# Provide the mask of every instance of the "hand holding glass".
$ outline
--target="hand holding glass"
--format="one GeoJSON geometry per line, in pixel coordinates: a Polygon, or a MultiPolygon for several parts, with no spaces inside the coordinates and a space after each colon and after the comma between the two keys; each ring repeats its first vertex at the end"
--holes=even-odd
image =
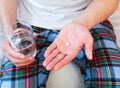
{"type": "Polygon", "coordinates": [[[35,41],[33,33],[33,29],[32,29],[31,25],[26,22],[22,21],[17,21],[17,22],[11,25],[8,29],[8,37],[12,46],[14,50],[19,52],[27,56],[33,56],[34,57],[35,56],[37,51],[36,48],[35,41]]]}

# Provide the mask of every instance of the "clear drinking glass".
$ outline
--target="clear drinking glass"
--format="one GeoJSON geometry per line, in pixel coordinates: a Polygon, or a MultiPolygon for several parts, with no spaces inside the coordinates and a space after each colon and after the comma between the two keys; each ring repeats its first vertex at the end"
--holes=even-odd
{"type": "Polygon", "coordinates": [[[18,22],[14,23],[11,25],[10,26],[8,29],[8,37],[12,46],[14,50],[19,52],[27,56],[33,56],[34,57],[35,56],[37,51],[36,48],[35,41],[33,33],[33,29],[32,29],[31,25],[24,21],[16,21],[18,22]]]}

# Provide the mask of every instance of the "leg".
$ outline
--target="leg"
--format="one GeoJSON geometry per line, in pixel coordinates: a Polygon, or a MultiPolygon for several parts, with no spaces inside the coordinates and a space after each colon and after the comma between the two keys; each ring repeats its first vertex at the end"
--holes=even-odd
{"type": "Polygon", "coordinates": [[[115,36],[113,31],[111,27],[111,26],[104,24],[100,24],[96,26],[91,30],[91,34],[92,33],[94,39],[93,54],[93,60],[89,61],[85,58],[84,59],[80,59],[80,61],[77,57],[77,62],[76,62],[80,67],[85,77],[85,83],[86,87],[91,88],[120,88],[120,75],[119,77],[120,71],[120,52],[116,44],[115,40],[115,36]]]}
{"type": "Polygon", "coordinates": [[[53,71],[51,71],[49,76],[48,79],[46,86],[46,88],[86,88],[84,84],[84,81],[78,66],[77,66],[73,63],[71,63],[65,66],[61,69],[58,71],[51,70],[53,71]]]}
{"type": "Polygon", "coordinates": [[[91,86],[97,88],[119,88],[120,86],[120,81],[119,77],[120,71],[118,70],[120,67],[120,52],[117,46],[115,41],[115,37],[114,32],[110,26],[106,26],[105,24],[101,24],[105,27],[102,28],[93,28],[93,30],[91,32],[94,38],[94,46],[93,53],[94,57],[93,60],[87,63],[86,72],[88,77],[86,77],[85,81],[87,86],[91,86]]]}
{"type": "Polygon", "coordinates": [[[49,73],[42,65],[42,63],[43,59],[41,57],[40,59],[36,58],[35,62],[27,66],[18,68],[16,67],[6,58],[5,61],[2,66],[1,82],[1,86],[0,88],[35,88],[44,87],[46,82],[47,77],[49,73]]]}
{"type": "Polygon", "coordinates": [[[36,27],[33,27],[34,31],[35,32],[36,32],[38,36],[37,35],[36,41],[38,52],[35,59],[35,62],[27,66],[21,67],[19,68],[15,67],[6,57],[4,64],[3,62],[0,78],[1,82],[1,86],[0,88],[36,88],[45,87],[46,85],[47,78],[49,74],[49,70],[48,72],[43,66],[42,63],[44,59],[44,56],[43,56],[46,49],[49,46],[50,42],[52,42],[53,41],[55,36],[54,37],[54,32],[49,30],[36,27]],[[50,41],[48,41],[49,39],[50,41]]]}

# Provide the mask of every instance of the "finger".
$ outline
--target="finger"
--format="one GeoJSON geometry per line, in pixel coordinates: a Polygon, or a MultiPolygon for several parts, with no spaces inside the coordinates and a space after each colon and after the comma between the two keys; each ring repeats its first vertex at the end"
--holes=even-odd
{"type": "Polygon", "coordinates": [[[33,33],[35,39],[36,37],[37,39],[38,34],[37,33],[33,33]]]}
{"type": "Polygon", "coordinates": [[[3,54],[7,56],[6,57],[16,66],[19,66],[19,64],[26,64],[32,61],[34,61],[34,58],[33,57],[29,57],[28,59],[28,57],[23,59],[16,59],[10,56],[9,54],[5,53],[3,54]]]}
{"type": "Polygon", "coordinates": [[[45,66],[50,63],[51,60],[55,58],[53,57],[55,57],[61,52],[57,49],[54,49],[50,54],[45,60],[43,63],[43,66],[45,66]]]}
{"type": "Polygon", "coordinates": [[[85,53],[88,59],[91,60],[92,60],[93,57],[92,52],[93,46],[93,42],[92,41],[88,41],[85,45],[85,53]]]}
{"type": "Polygon", "coordinates": [[[57,55],[46,67],[47,70],[49,70],[53,69],[56,64],[60,62],[58,61],[61,61],[64,57],[66,55],[61,53],[57,55]]]}
{"type": "Polygon", "coordinates": [[[3,53],[15,66],[15,62],[14,58],[9,55],[8,54],[8,53],[3,52],[3,53]]]}
{"type": "Polygon", "coordinates": [[[34,62],[35,59],[34,59],[30,61],[25,63],[20,63],[16,64],[16,67],[21,67],[26,66],[34,62]]]}
{"type": "Polygon", "coordinates": [[[11,44],[6,44],[5,42],[5,45],[2,45],[3,51],[4,52],[8,53],[11,57],[13,57],[17,59],[24,59],[25,57],[25,55],[17,52],[13,50],[13,48],[9,45],[11,44]]]}
{"type": "Polygon", "coordinates": [[[15,59],[16,63],[15,61],[15,64],[25,64],[30,62],[36,59],[33,58],[35,57],[27,57],[23,59],[15,59]]]}
{"type": "Polygon", "coordinates": [[[57,47],[55,43],[52,43],[47,49],[45,52],[44,57],[46,57],[57,47]]]}
{"type": "Polygon", "coordinates": [[[58,70],[62,68],[64,66],[71,62],[71,61],[73,57],[72,57],[68,55],[66,55],[61,61],[54,66],[54,70],[58,70]]]}
{"type": "Polygon", "coordinates": [[[25,57],[25,55],[20,53],[13,50],[9,50],[9,52],[7,52],[8,54],[16,59],[24,59],[25,57]]]}

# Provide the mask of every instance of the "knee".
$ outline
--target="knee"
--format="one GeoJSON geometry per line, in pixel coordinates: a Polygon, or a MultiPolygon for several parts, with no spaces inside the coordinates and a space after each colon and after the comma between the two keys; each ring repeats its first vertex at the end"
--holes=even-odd
{"type": "Polygon", "coordinates": [[[47,88],[85,88],[84,82],[80,71],[78,67],[73,63],[71,63],[67,65],[60,70],[58,71],[51,71],[51,72],[48,79],[47,84],[47,88]]]}

